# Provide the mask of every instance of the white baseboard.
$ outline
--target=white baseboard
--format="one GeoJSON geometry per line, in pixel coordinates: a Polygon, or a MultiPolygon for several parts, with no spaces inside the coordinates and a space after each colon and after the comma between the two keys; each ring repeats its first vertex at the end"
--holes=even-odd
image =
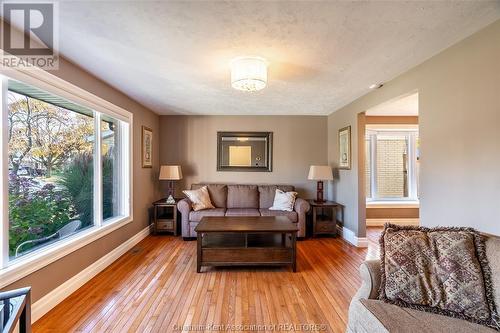
{"type": "Polygon", "coordinates": [[[351,244],[357,247],[368,247],[368,239],[365,237],[357,237],[354,232],[344,227],[338,229],[339,233],[342,237],[345,240],[351,244]]]}
{"type": "Polygon", "coordinates": [[[74,276],[43,297],[32,305],[31,320],[34,323],[49,311],[107,267],[142,240],[150,234],[150,227],[148,226],[104,256],[89,266],[84,269],[74,276]]]}
{"type": "Polygon", "coordinates": [[[366,219],[366,226],[384,226],[384,224],[388,222],[393,224],[400,225],[414,225],[418,226],[420,222],[419,218],[383,218],[379,219],[366,219]]]}

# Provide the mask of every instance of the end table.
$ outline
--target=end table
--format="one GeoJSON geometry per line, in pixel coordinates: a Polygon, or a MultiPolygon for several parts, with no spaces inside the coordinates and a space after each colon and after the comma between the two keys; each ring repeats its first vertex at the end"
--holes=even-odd
{"type": "Polygon", "coordinates": [[[178,213],[177,208],[177,203],[180,199],[176,198],[174,203],[166,203],[167,198],[163,198],[153,203],[153,207],[154,211],[153,216],[153,223],[154,227],[153,230],[154,234],[158,234],[160,232],[171,232],[175,236],[177,236],[177,217],[178,213]]]}
{"type": "Polygon", "coordinates": [[[314,237],[318,235],[337,235],[337,224],[338,222],[343,225],[344,219],[344,206],[336,202],[332,201],[317,202],[316,200],[308,200],[312,208],[312,217],[313,227],[312,236],[314,237]],[[337,220],[338,210],[341,214],[341,220],[337,220]]]}

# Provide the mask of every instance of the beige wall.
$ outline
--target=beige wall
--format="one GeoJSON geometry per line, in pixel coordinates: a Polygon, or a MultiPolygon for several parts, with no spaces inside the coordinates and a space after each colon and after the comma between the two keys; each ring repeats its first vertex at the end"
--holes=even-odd
{"type": "Polygon", "coordinates": [[[352,231],[356,234],[362,234],[358,232],[358,221],[360,217],[357,204],[358,200],[358,179],[356,169],[358,165],[358,160],[357,156],[358,152],[357,142],[356,138],[358,134],[357,121],[357,113],[340,110],[329,116],[327,121],[328,131],[328,162],[335,170],[338,165],[338,130],[347,126],[351,126],[351,170],[337,170],[334,174],[334,181],[329,183],[327,187],[327,195],[328,199],[333,200],[345,205],[344,214],[344,226],[352,231]]]}
{"type": "Polygon", "coordinates": [[[179,164],[183,167],[184,180],[177,186],[177,190],[188,188],[192,183],[201,182],[260,183],[292,184],[296,186],[301,196],[311,198],[315,197],[315,182],[306,180],[310,164],[327,164],[327,149],[326,116],[160,116],[161,143],[160,160],[162,164],[179,164]],[[273,131],[273,172],[216,172],[217,131],[273,131]]]}
{"type": "Polygon", "coordinates": [[[148,208],[153,201],[158,199],[159,189],[157,178],[159,155],[159,116],[142,106],[98,79],[90,75],[71,63],[63,60],[58,71],[52,73],[65,80],[102,98],[133,113],[134,117],[133,136],[133,192],[134,210],[133,222],[127,224],[111,233],[30,275],[4,288],[9,289],[25,286],[32,286],[32,301],[35,302],[55,288],[130,238],[148,225],[148,208]],[[152,127],[155,142],[153,160],[154,167],[150,169],[141,168],[141,125],[152,127]]]}
{"type": "MultiPolygon", "coordinates": [[[[329,162],[335,166],[337,146],[336,132],[340,128],[350,124],[356,132],[356,115],[374,106],[410,92],[419,91],[419,120],[421,147],[421,175],[420,180],[421,196],[420,209],[421,225],[426,226],[448,225],[471,226],[488,233],[500,234],[499,215],[500,173],[498,172],[500,163],[500,42],[500,20],[389,82],[382,88],[366,95],[330,115],[328,121],[328,144],[329,162]]],[[[356,216],[358,174],[357,170],[358,156],[353,152],[353,169],[340,172],[339,179],[330,189],[329,196],[347,205],[348,227],[361,237],[365,236],[364,221],[356,216]]],[[[357,150],[356,134],[353,133],[353,150],[357,150]]]]}

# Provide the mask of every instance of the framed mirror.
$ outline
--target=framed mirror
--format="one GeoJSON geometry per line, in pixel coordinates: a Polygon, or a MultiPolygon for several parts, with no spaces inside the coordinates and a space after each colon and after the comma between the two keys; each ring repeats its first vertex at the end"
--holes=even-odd
{"type": "Polygon", "coordinates": [[[272,132],[217,132],[217,171],[245,171],[268,172],[272,172],[272,132]]]}

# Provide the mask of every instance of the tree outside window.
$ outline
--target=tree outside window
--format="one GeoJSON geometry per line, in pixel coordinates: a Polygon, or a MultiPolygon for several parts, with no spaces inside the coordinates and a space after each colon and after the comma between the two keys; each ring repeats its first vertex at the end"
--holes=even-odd
{"type": "MultiPolygon", "coordinates": [[[[12,91],[8,91],[8,149],[9,171],[9,257],[15,258],[94,225],[94,182],[93,175],[94,171],[95,127],[93,111],[71,110],[49,102],[12,91]]],[[[113,207],[116,203],[117,190],[113,188],[113,173],[117,174],[115,164],[116,150],[114,144],[118,121],[111,119],[102,122],[112,140],[105,141],[105,152],[102,157],[103,199],[103,219],[119,214],[113,207]]]]}

